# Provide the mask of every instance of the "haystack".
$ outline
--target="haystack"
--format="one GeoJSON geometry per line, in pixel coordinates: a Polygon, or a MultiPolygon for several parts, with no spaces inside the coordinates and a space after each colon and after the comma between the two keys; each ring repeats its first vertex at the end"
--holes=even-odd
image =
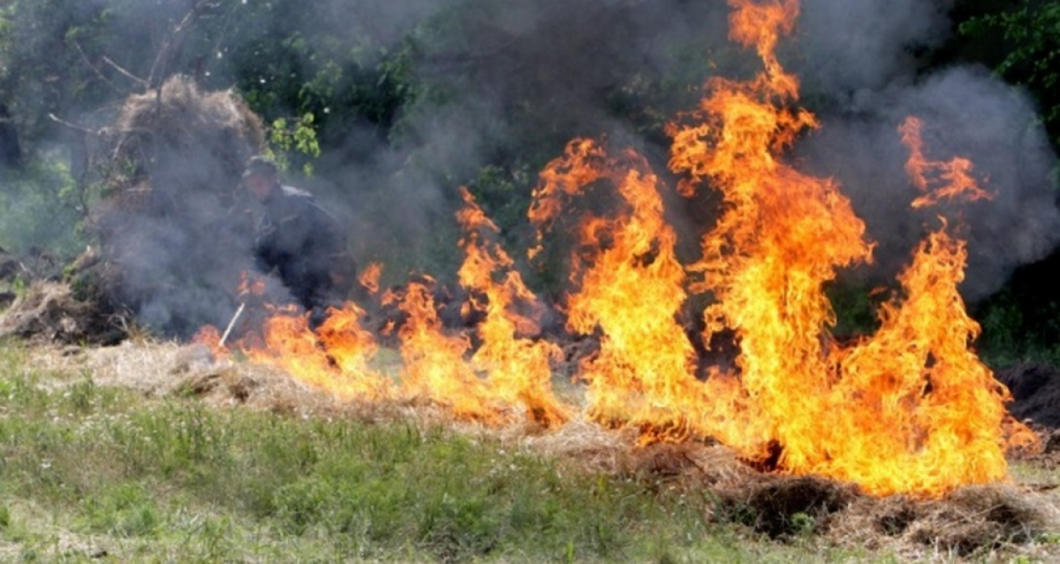
{"type": "Polygon", "coordinates": [[[253,222],[238,186],[246,158],[261,151],[264,143],[263,123],[232,91],[202,92],[189,77],[178,76],[168,79],[159,90],[128,97],[110,133],[105,196],[93,212],[89,230],[99,239],[101,258],[84,278],[98,301],[130,309],[144,325],[165,336],[188,337],[205,323],[221,324],[234,309],[234,295],[241,271],[250,267],[253,222]]]}

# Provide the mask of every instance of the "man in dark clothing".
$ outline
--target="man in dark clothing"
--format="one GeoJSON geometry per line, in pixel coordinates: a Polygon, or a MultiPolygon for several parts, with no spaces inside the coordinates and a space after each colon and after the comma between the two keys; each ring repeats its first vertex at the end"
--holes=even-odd
{"type": "Polygon", "coordinates": [[[321,207],[308,192],[279,184],[277,166],[265,157],[254,157],[248,163],[243,179],[244,185],[263,206],[264,210],[257,227],[254,251],[259,268],[266,273],[275,271],[296,300],[310,313],[310,325],[315,328],[325,319],[327,307],[339,307],[347,296],[354,282],[356,267],[347,250],[343,234],[336,219],[321,207]]]}

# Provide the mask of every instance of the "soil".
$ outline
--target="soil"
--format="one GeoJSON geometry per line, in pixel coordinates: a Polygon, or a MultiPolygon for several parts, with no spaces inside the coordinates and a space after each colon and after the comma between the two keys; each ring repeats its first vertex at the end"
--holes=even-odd
{"type": "Polygon", "coordinates": [[[1008,406],[1010,412],[1016,419],[1027,422],[1034,426],[1051,430],[1060,428],[1060,369],[1040,364],[1026,363],[996,372],[996,378],[1010,389],[1014,400],[1008,406]]]}

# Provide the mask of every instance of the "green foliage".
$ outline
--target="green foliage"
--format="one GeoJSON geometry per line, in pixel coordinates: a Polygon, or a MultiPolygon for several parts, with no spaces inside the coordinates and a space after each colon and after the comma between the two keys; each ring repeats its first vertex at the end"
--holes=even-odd
{"type": "Polygon", "coordinates": [[[800,536],[807,537],[813,533],[817,526],[816,519],[807,513],[803,512],[796,512],[788,518],[792,530],[796,536],[800,536]]]}
{"type": "MultiPolygon", "coordinates": [[[[290,166],[289,155],[298,154],[304,159],[310,159],[320,157],[321,151],[316,132],[313,128],[314,118],[313,113],[307,113],[300,118],[290,122],[285,118],[279,118],[273,121],[269,130],[269,141],[274,149],[270,153],[281,169],[286,171],[290,166]]],[[[307,160],[302,164],[302,173],[307,177],[313,175],[313,167],[311,162],[307,160]]]]}
{"type": "Polygon", "coordinates": [[[105,485],[102,491],[85,499],[80,505],[88,530],[99,533],[113,534],[121,537],[140,536],[153,536],[161,525],[162,517],[148,490],[142,486],[134,483],[127,483],[110,487],[105,485]]]}
{"type": "Polygon", "coordinates": [[[59,158],[55,156],[29,163],[23,170],[5,172],[6,177],[0,192],[0,209],[5,210],[0,226],[0,246],[15,252],[23,253],[34,247],[46,249],[65,255],[72,255],[84,247],[77,229],[85,213],[84,197],[71,176],[69,166],[59,158]]]}
{"type": "Polygon", "coordinates": [[[342,143],[350,125],[355,123],[374,124],[384,138],[402,106],[414,94],[408,51],[392,38],[379,37],[371,25],[371,7],[355,0],[336,0],[307,10],[304,3],[293,0],[282,0],[277,2],[229,4],[230,12],[224,16],[229,23],[238,22],[238,27],[226,27],[213,46],[215,53],[203,53],[211,68],[208,84],[225,87],[234,82],[249,104],[269,122],[287,116],[312,114],[321,142],[332,147],[342,143]]]}
{"type": "Polygon", "coordinates": [[[530,202],[531,192],[537,181],[536,170],[528,163],[519,163],[511,166],[487,165],[481,168],[476,176],[467,186],[487,215],[496,225],[506,227],[502,232],[508,253],[517,260],[526,250],[515,246],[529,240],[528,235],[532,229],[526,217],[530,202]]]}
{"type": "Polygon", "coordinates": [[[1060,146],[1060,63],[1060,3],[1056,0],[1022,0],[1015,2],[991,2],[988,9],[969,18],[959,24],[960,34],[973,41],[991,42],[992,38],[1000,36],[1004,41],[1000,49],[993,54],[996,72],[1011,82],[1026,86],[1039,101],[1042,118],[1055,146],[1060,146]]]}
{"type": "Polygon", "coordinates": [[[1017,281],[976,306],[972,314],[980,324],[982,332],[976,344],[980,356],[994,368],[1003,368],[1030,361],[1060,366],[1060,303],[1053,299],[1043,300],[1040,292],[1028,291],[1017,281]]]}
{"type": "Polygon", "coordinates": [[[877,313],[880,304],[878,299],[873,300],[873,296],[882,296],[882,292],[874,292],[862,284],[851,282],[837,281],[828,285],[825,290],[833,309],[836,319],[835,325],[832,329],[832,334],[838,339],[842,341],[870,335],[878,329],[880,323],[877,313]]]}

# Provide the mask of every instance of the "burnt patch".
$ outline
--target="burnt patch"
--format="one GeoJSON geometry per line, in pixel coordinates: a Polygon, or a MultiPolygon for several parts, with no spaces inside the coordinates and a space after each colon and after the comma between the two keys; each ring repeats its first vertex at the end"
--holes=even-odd
{"type": "Polygon", "coordinates": [[[720,519],[744,524],[772,538],[781,538],[809,534],[818,534],[827,530],[834,515],[844,510],[858,495],[855,487],[816,477],[788,477],[772,476],[761,481],[751,482],[737,488],[722,492],[713,514],[720,519]]]}

